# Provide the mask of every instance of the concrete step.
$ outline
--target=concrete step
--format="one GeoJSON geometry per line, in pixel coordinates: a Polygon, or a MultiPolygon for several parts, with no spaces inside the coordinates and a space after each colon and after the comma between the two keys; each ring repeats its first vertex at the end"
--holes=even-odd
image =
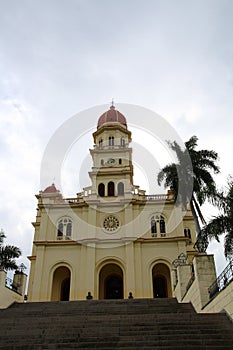
{"type": "Polygon", "coordinates": [[[148,313],[151,313],[157,311],[161,313],[180,312],[186,312],[188,313],[192,311],[194,312],[193,308],[190,303],[184,304],[179,304],[175,298],[169,298],[165,299],[164,298],[160,299],[143,299],[121,300],[102,300],[98,301],[94,300],[85,301],[57,302],[51,302],[29,303],[21,304],[15,303],[9,308],[13,310],[16,308],[20,307],[20,309],[31,313],[32,312],[39,310],[44,313],[54,313],[55,308],[57,312],[63,312],[64,310],[68,312],[82,312],[85,310],[86,313],[92,313],[94,310],[96,314],[105,314],[105,312],[111,310],[112,314],[118,313],[122,314],[131,313],[138,314],[136,313],[141,313],[142,310],[146,309],[148,313]]]}
{"type": "Polygon", "coordinates": [[[176,299],[134,299],[132,300],[61,302],[14,304],[10,308],[0,311],[0,349],[34,349],[38,350],[45,349],[91,349],[154,350],[174,350],[183,349],[187,350],[202,349],[208,350],[233,349],[233,325],[224,314],[196,314],[190,304],[179,304],[176,299]]]}

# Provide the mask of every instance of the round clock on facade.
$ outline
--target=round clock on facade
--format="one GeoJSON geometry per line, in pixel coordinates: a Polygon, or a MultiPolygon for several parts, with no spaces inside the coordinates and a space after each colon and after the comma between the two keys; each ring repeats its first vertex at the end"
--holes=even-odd
{"type": "Polygon", "coordinates": [[[111,158],[110,159],[109,158],[107,162],[109,165],[113,165],[115,163],[115,159],[111,158]]]}
{"type": "Polygon", "coordinates": [[[112,215],[110,215],[104,219],[103,226],[105,230],[109,232],[113,232],[117,230],[120,224],[118,218],[112,215]]]}

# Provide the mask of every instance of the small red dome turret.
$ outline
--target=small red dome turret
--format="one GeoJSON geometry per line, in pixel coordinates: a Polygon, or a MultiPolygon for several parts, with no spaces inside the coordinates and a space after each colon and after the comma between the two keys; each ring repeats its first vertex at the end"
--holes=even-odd
{"type": "Polygon", "coordinates": [[[103,125],[107,123],[119,123],[123,125],[127,128],[127,123],[126,119],[123,114],[116,110],[114,104],[113,106],[113,102],[110,108],[110,109],[101,115],[98,120],[97,129],[103,125]]]}
{"type": "Polygon", "coordinates": [[[54,183],[52,185],[47,187],[43,192],[44,193],[50,193],[59,192],[55,186],[54,183]]]}

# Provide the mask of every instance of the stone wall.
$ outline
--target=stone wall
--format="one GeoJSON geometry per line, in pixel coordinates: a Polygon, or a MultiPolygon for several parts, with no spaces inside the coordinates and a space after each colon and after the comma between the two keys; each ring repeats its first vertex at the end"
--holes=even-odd
{"type": "MultiPolygon", "coordinates": [[[[0,271],[0,309],[6,308],[9,306],[14,302],[24,302],[24,294],[25,290],[20,290],[24,293],[20,294],[13,290],[7,287],[6,288],[5,282],[6,284],[6,279],[7,275],[5,271],[1,270],[0,271]]],[[[22,279],[25,280],[23,283],[24,289],[25,287],[26,280],[26,276],[24,273],[25,278],[22,279]]]]}
{"type": "Polygon", "coordinates": [[[206,313],[217,313],[222,311],[226,311],[229,316],[233,319],[233,281],[228,285],[212,299],[207,303],[201,311],[201,312],[206,313]]]}
{"type": "Polygon", "coordinates": [[[216,277],[216,273],[213,255],[201,254],[195,256],[193,262],[194,273],[194,277],[193,281],[191,285],[188,289],[181,297],[179,301],[184,302],[191,302],[197,312],[201,312],[202,308],[207,304],[209,300],[209,296],[208,289],[211,284],[215,281],[216,277]]]}

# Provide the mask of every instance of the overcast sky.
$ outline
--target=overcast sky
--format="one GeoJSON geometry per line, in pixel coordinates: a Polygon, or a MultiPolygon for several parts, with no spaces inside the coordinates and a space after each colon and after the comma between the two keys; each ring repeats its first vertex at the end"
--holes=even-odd
{"type": "MultiPolygon", "coordinates": [[[[96,105],[108,104],[114,96],[115,103],[126,103],[138,105],[151,109],[166,119],[185,142],[192,135],[198,135],[200,148],[212,149],[218,152],[220,158],[219,163],[222,173],[216,179],[219,186],[224,186],[228,175],[233,173],[233,164],[232,160],[233,142],[233,4],[233,0],[169,0],[117,0],[33,0],[0,0],[0,150],[1,154],[0,171],[1,180],[0,195],[0,225],[8,237],[7,242],[21,247],[23,251],[22,261],[28,266],[27,256],[31,254],[31,248],[34,231],[30,223],[36,219],[36,195],[40,189],[40,170],[43,153],[49,141],[57,129],[74,114],[96,105]]],[[[210,244],[209,252],[215,253],[218,272],[226,265],[220,245],[210,244]]],[[[207,210],[207,219],[212,215],[207,210]]]]}

